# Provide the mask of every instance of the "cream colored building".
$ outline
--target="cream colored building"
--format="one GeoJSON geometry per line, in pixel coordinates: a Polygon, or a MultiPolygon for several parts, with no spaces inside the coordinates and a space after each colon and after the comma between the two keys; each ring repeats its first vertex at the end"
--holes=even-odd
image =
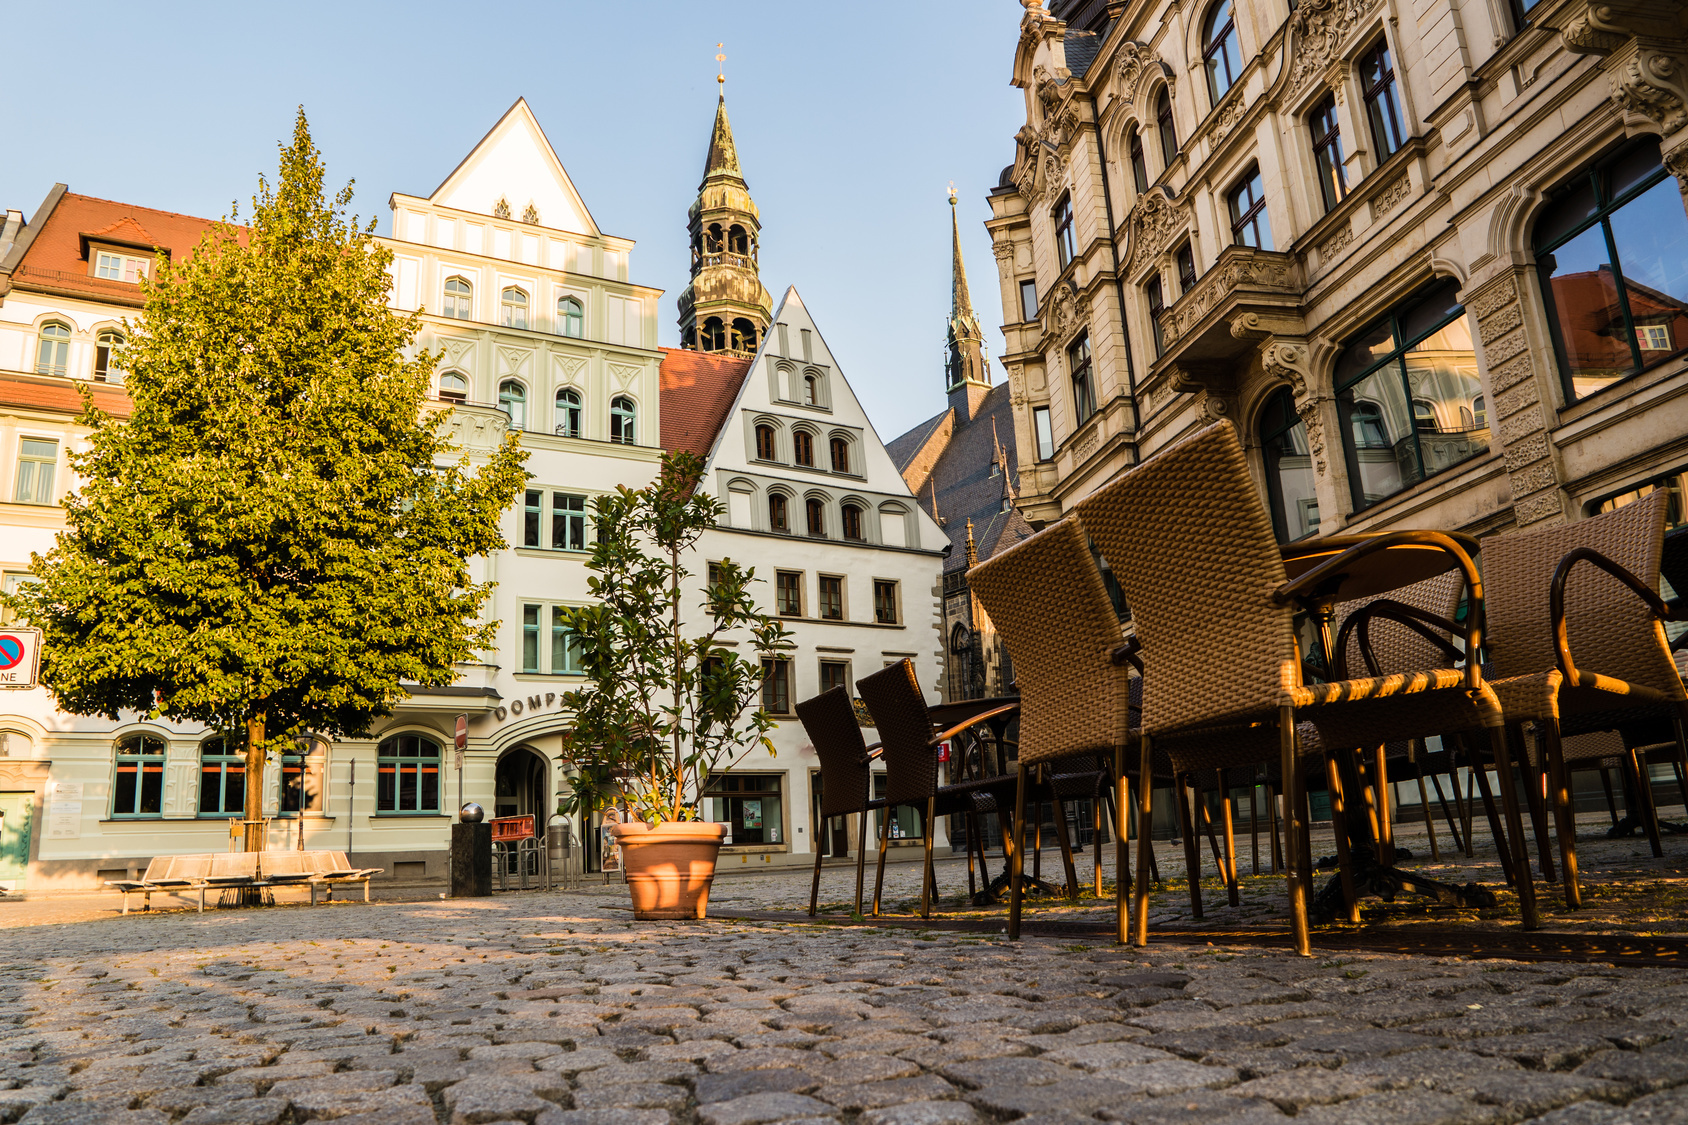
{"type": "Polygon", "coordinates": [[[1491,531],[1584,518],[1645,488],[1669,487],[1678,524],[1688,448],[1688,112],[1688,6],[1680,0],[1594,4],[1578,0],[1271,0],[1255,2],[1028,0],[1010,73],[1025,96],[1026,120],[991,204],[1017,434],[1021,509],[1037,524],[1057,518],[1105,481],[1204,421],[1228,417],[1241,430],[1283,538],[1400,526],[1491,531]]]}

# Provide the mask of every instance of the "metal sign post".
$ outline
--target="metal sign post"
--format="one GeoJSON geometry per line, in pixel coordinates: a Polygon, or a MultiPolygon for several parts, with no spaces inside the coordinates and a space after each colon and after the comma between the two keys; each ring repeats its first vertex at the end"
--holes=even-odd
{"type": "Polygon", "coordinates": [[[458,783],[458,797],[457,806],[460,811],[464,803],[463,792],[463,777],[464,755],[468,740],[468,715],[460,714],[456,720],[454,738],[454,761],[458,783]]]}

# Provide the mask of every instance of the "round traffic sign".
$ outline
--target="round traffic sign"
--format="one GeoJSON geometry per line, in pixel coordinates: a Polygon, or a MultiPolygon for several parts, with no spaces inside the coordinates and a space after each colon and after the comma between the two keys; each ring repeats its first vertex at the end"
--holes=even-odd
{"type": "Polygon", "coordinates": [[[17,666],[23,661],[26,649],[22,639],[16,635],[8,634],[0,634],[0,671],[8,670],[17,666]]]}

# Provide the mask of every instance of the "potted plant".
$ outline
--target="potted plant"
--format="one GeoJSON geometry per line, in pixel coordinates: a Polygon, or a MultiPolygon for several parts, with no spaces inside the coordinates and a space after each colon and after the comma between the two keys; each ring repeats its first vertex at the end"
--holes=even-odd
{"type": "Polygon", "coordinates": [[[702,918],[726,826],[700,820],[699,805],[710,776],[760,744],[775,752],[767,733],[776,724],[754,703],[763,681],[762,659],[786,647],[788,634],[777,618],[760,612],[749,592],[755,573],[726,559],[711,566],[699,606],[704,620],[693,634],[682,621],[686,583],[691,574],[684,564],[704,532],[718,524],[725,509],[714,497],[697,491],[704,463],[692,453],[666,454],[657,480],[643,489],[620,488],[594,501],[596,539],[588,565],[593,603],[565,612],[589,686],[564,694],[565,704],[573,713],[573,728],[565,737],[565,757],[577,767],[572,790],[561,802],[565,812],[618,810],[622,822],[609,829],[619,845],[637,919],[702,918]]]}

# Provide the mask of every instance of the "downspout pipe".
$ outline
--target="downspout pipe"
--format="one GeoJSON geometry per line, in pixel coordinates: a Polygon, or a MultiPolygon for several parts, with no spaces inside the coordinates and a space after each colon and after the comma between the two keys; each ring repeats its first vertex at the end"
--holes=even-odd
{"type": "MultiPolygon", "coordinates": [[[[1123,282],[1120,276],[1120,266],[1103,136],[1099,116],[1099,109],[1094,92],[1086,94],[1091,106],[1093,126],[1100,169],[1109,244],[1112,260],[1114,285],[1124,344],[1128,399],[1133,415],[1133,435],[1137,433],[1141,422],[1137,402],[1133,353],[1127,316],[1123,282]]],[[[1134,464],[1140,459],[1136,440],[1128,443],[1132,451],[1134,464]]]]}

